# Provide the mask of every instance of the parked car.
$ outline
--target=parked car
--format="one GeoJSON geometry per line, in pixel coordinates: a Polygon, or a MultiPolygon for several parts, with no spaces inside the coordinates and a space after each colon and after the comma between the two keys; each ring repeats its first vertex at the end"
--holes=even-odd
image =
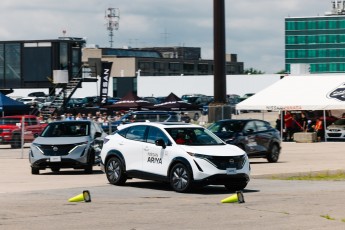
{"type": "Polygon", "coordinates": [[[326,139],[329,140],[345,140],[345,118],[343,118],[337,120],[326,128],[326,139]]]}
{"type": "Polygon", "coordinates": [[[277,162],[279,158],[281,147],[281,141],[280,132],[276,129],[271,126],[270,123],[262,120],[254,119],[227,119],[225,120],[221,120],[214,123],[209,126],[208,129],[229,144],[233,144],[237,146],[246,151],[246,152],[250,158],[266,158],[270,162],[277,162]]]}
{"type": "MultiPolygon", "coordinates": [[[[111,122],[111,131],[115,131],[119,125],[126,124],[134,122],[144,122],[148,121],[153,122],[176,122],[181,121],[181,118],[177,112],[171,111],[134,111],[127,113],[121,117],[118,121],[111,122]]],[[[109,124],[107,123],[103,123],[101,128],[105,130],[105,132],[109,132],[109,124]]]]}
{"type": "Polygon", "coordinates": [[[93,173],[93,166],[100,163],[100,153],[103,142],[103,138],[107,135],[95,122],[86,120],[79,120],[77,121],[58,121],[49,123],[40,135],[37,135],[35,139],[30,146],[29,159],[31,166],[31,170],[32,174],[39,174],[39,171],[49,168],[54,172],[58,172],[62,168],[84,169],[86,173],[93,173]]]}
{"type": "Polygon", "coordinates": [[[12,116],[5,116],[0,118],[0,144],[10,144],[12,148],[20,148],[25,143],[29,143],[33,141],[35,137],[33,136],[36,134],[40,134],[46,126],[48,124],[41,123],[37,116],[31,115],[14,115],[12,116]],[[24,125],[23,129],[24,133],[22,136],[22,124],[24,125]],[[23,140],[22,138],[23,135],[23,140]]]}
{"type": "Polygon", "coordinates": [[[211,132],[201,126],[183,123],[147,123],[141,122],[119,126],[117,131],[112,135],[107,136],[104,140],[104,144],[101,153],[102,162],[101,167],[110,183],[116,185],[123,185],[128,178],[137,178],[169,182],[173,190],[177,192],[186,192],[191,190],[194,185],[203,185],[214,184],[223,185],[231,191],[235,191],[244,189],[249,181],[250,171],[249,161],[246,153],[241,149],[233,145],[228,145],[211,132]],[[178,139],[181,135],[185,142],[179,142],[178,139]]]}

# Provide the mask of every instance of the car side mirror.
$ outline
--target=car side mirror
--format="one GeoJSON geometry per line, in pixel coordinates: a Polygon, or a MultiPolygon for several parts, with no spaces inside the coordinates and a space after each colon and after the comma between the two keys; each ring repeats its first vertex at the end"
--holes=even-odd
{"type": "Polygon", "coordinates": [[[34,138],[36,138],[40,135],[38,133],[34,133],[34,138]]]}
{"type": "Polygon", "coordinates": [[[246,133],[250,134],[254,132],[254,130],[252,129],[248,129],[247,128],[246,133]]]}
{"type": "Polygon", "coordinates": [[[156,146],[161,146],[164,150],[166,147],[166,145],[163,139],[159,139],[155,141],[156,146]]]}
{"type": "Polygon", "coordinates": [[[102,133],[100,132],[96,132],[95,134],[95,138],[101,137],[102,135],[102,133]]]}

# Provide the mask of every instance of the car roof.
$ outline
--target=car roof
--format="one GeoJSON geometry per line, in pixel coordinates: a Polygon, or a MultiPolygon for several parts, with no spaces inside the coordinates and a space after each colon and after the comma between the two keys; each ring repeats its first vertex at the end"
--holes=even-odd
{"type": "Polygon", "coordinates": [[[119,131],[120,130],[128,127],[135,126],[143,125],[152,126],[160,128],[178,128],[193,127],[197,127],[199,128],[203,126],[201,126],[193,124],[181,122],[136,122],[134,123],[126,124],[118,126],[119,131]]]}

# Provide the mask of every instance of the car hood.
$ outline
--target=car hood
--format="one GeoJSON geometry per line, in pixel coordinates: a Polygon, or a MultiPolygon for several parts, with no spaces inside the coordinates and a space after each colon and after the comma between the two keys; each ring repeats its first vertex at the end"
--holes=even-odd
{"type": "Polygon", "coordinates": [[[227,145],[222,145],[202,146],[191,146],[181,145],[181,149],[182,148],[187,152],[195,153],[200,154],[214,156],[236,156],[245,154],[245,152],[241,149],[234,145],[226,144],[227,145]]]}
{"type": "Polygon", "coordinates": [[[49,145],[58,145],[71,144],[85,142],[89,141],[89,137],[87,136],[83,136],[81,137],[37,137],[33,142],[34,144],[49,145]]]}
{"type": "Polygon", "coordinates": [[[333,124],[327,127],[328,131],[330,129],[344,129],[345,127],[345,125],[337,125],[333,124]]]}

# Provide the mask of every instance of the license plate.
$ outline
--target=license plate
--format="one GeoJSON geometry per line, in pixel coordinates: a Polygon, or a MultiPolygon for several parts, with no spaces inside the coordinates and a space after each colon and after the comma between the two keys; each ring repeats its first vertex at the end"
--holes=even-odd
{"type": "Polygon", "coordinates": [[[236,168],[227,168],[226,170],[226,174],[229,175],[237,174],[236,173],[236,168]]]}
{"type": "Polygon", "coordinates": [[[50,158],[50,162],[61,162],[61,156],[53,156],[51,157],[50,158]]]}

